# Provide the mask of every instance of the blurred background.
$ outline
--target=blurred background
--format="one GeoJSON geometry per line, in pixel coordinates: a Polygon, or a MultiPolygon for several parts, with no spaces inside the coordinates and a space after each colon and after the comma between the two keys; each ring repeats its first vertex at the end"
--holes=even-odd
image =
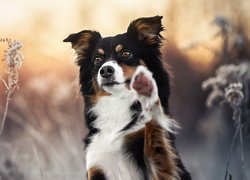
{"type": "MultiPolygon", "coordinates": [[[[82,98],[79,94],[77,84],[78,69],[74,63],[75,55],[69,44],[62,43],[62,40],[72,33],[86,29],[97,30],[104,36],[110,36],[125,32],[128,25],[131,21],[139,17],[163,15],[164,33],[165,41],[162,49],[164,60],[170,65],[173,76],[172,83],[172,93],[170,101],[171,113],[180,124],[182,128],[177,136],[177,148],[185,165],[195,180],[211,180],[224,179],[227,157],[235,127],[232,117],[232,110],[228,105],[218,106],[211,108],[206,108],[206,100],[210,91],[203,91],[201,87],[202,82],[209,77],[214,76],[216,70],[220,65],[230,63],[238,64],[250,60],[250,20],[250,0],[213,0],[209,1],[203,0],[154,0],[111,0],[107,1],[101,0],[73,0],[69,1],[53,0],[0,0],[0,38],[9,38],[23,42],[22,51],[25,57],[23,64],[20,70],[19,89],[13,93],[10,101],[8,113],[3,133],[0,137],[0,180],[70,180],[85,179],[83,144],[82,140],[87,131],[84,127],[82,98]]],[[[241,155],[238,141],[236,141],[229,170],[233,180],[241,180],[241,155]]],[[[249,141],[249,125],[250,119],[249,112],[250,106],[246,107],[244,119],[245,163],[246,171],[249,177],[250,152],[249,141]]],[[[6,90],[3,83],[0,83],[0,123],[4,111],[6,96],[6,90]]],[[[7,78],[5,61],[0,61],[0,76],[5,79],[7,78]]],[[[4,58],[4,50],[8,48],[6,43],[0,41],[0,59],[4,58]]],[[[249,106],[249,97],[245,101],[249,106]]]]}

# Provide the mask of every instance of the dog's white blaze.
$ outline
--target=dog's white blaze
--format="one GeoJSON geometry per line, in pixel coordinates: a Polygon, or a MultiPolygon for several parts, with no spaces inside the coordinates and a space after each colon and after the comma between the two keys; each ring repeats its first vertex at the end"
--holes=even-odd
{"type": "Polygon", "coordinates": [[[105,63],[101,66],[101,67],[98,72],[97,79],[98,85],[101,86],[102,86],[102,83],[103,79],[100,74],[100,69],[101,71],[102,67],[107,66],[111,66],[113,67],[115,71],[114,72],[114,77],[113,75],[114,81],[115,81],[122,84],[118,85],[115,85],[111,87],[107,86],[104,86],[103,89],[108,92],[112,94],[117,94],[117,93],[119,94],[124,88],[124,84],[123,84],[125,80],[122,68],[114,61],[109,61],[105,63]]]}

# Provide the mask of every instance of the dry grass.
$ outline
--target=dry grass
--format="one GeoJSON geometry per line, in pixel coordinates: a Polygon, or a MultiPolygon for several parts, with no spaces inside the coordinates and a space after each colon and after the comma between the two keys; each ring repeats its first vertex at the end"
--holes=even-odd
{"type": "MultiPolygon", "coordinates": [[[[75,100],[74,85],[67,79],[62,80],[50,74],[46,77],[30,78],[17,93],[13,94],[12,100],[8,110],[6,124],[0,142],[0,165],[2,180],[9,179],[23,179],[28,180],[32,179],[52,180],[56,179],[60,180],[67,179],[83,179],[84,173],[84,159],[82,139],[85,133],[82,115],[83,110],[83,106],[79,99],[75,100]]],[[[4,112],[4,107],[1,107],[1,112],[4,112]]]]}
{"type": "Polygon", "coordinates": [[[5,42],[9,45],[8,46],[7,50],[5,50],[4,55],[4,59],[2,59],[6,62],[7,68],[7,72],[6,70],[7,76],[7,80],[6,80],[0,76],[0,79],[3,83],[6,89],[6,98],[5,107],[3,115],[2,122],[0,128],[0,135],[2,134],[5,123],[7,116],[9,104],[11,97],[11,96],[18,86],[19,74],[19,69],[21,68],[24,58],[22,52],[19,50],[22,48],[22,44],[21,43],[16,41],[12,41],[11,39],[5,38],[2,39],[2,38],[1,37],[0,42],[5,42]]]}

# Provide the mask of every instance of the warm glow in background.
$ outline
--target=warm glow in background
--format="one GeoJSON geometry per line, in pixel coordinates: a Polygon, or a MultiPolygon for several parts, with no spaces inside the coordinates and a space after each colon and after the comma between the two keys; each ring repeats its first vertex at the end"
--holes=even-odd
{"type": "MultiPolygon", "coordinates": [[[[174,76],[172,86],[172,94],[170,102],[171,111],[182,127],[177,139],[177,146],[188,169],[196,180],[223,179],[223,174],[227,149],[231,138],[230,129],[225,128],[228,122],[218,121],[223,116],[220,111],[206,109],[205,104],[207,93],[201,90],[201,82],[214,73],[218,60],[211,51],[204,47],[190,48],[192,44],[200,43],[215,50],[219,50],[222,43],[222,38],[213,38],[219,29],[211,22],[216,16],[227,16],[233,24],[240,24],[244,26],[246,35],[250,36],[250,0],[244,0],[104,0],[0,0],[0,38],[10,38],[23,43],[22,51],[25,57],[23,65],[20,71],[20,89],[15,92],[11,100],[4,135],[0,139],[0,177],[3,162],[8,158],[19,166],[21,171],[28,180],[34,180],[43,172],[42,180],[83,179],[83,166],[84,168],[82,138],[86,132],[83,122],[83,106],[81,98],[76,98],[74,86],[78,70],[74,63],[75,55],[69,44],[62,42],[68,35],[86,29],[97,30],[104,36],[111,36],[125,32],[130,22],[136,18],[149,16],[162,15],[165,29],[163,35],[166,39],[162,50],[165,60],[171,65],[174,76]]],[[[5,100],[5,91],[2,83],[0,83],[0,121],[5,100]]],[[[7,79],[5,61],[0,61],[0,76],[7,79]]],[[[0,60],[4,56],[3,51],[7,48],[6,44],[0,42],[0,60]]],[[[237,175],[237,168],[239,164],[235,163],[233,167],[237,175]]]]}
{"type": "MultiPolygon", "coordinates": [[[[72,52],[67,44],[62,43],[62,40],[69,34],[73,32],[77,32],[83,29],[92,29],[100,31],[103,36],[108,36],[124,32],[129,22],[136,18],[144,16],[163,15],[164,17],[163,21],[166,29],[165,36],[169,41],[166,43],[176,43],[180,48],[192,42],[199,41],[210,43],[215,46],[217,42],[211,42],[211,38],[217,30],[210,24],[215,15],[221,14],[235,17],[235,10],[242,8],[241,13],[249,16],[250,13],[246,14],[249,9],[249,5],[248,1],[241,1],[240,5],[237,1],[225,1],[217,2],[198,0],[185,1],[179,0],[172,1],[166,0],[159,0],[155,1],[149,0],[111,0],[107,1],[99,0],[95,1],[87,0],[73,0],[69,1],[53,0],[39,0],[35,1],[29,0],[24,0],[20,1],[14,0],[1,0],[0,11],[0,17],[1,37],[7,37],[21,41],[24,45],[23,50],[26,58],[24,65],[25,69],[32,73],[41,73],[45,71],[58,70],[64,70],[72,67],[72,52]]],[[[206,49],[200,49],[195,52],[190,52],[193,61],[205,68],[211,63],[212,55],[206,49]]]]}

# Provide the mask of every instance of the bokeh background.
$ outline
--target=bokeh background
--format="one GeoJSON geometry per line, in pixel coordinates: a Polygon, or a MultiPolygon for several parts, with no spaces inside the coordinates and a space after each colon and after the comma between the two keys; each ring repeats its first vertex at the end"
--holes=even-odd
{"type": "MultiPolygon", "coordinates": [[[[87,131],[84,127],[82,97],[78,94],[77,80],[78,70],[74,62],[75,55],[69,44],[65,44],[61,41],[71,33],[80,31],[84,29],[99,30],[103,36],[110,36],[125,32],[129,22],[139,17],[163,15],[163,22],[165,29],[163,35],[166,39],[162,48],[164,59],[170,66],[173,75],[172,84],[172,93],[170,103],[171,112],[182,128],[177,137],[177,147],[185,165],[192,175],[194,180],[217,180],[224,178],[227,156],[234,131],[234,124],[230,107],[225,105],[208,109],[205,104],[209,92],[201,90],[201,83],[207,78],[214,75],[215,69],[226,60],[224,54],[225,46],[229,49],[226,53],[236,62],[250,59],[249,39],[250,33],[250,1],[246,0],[191,0],[187,1],[183,0],[111,0],[107,1],[101,0],[73,0],[69,1],[53,0],[0,0],[0,38],[11,38],[22,42],[25,59],[20,72],[20,89],[16,90],[11,99],[7,119],[3,133],[0,137],[0,180],[70,180],[85,179],[83,145],[82,140],[87,131]],[[230,40],[225,44],[225,35],[222,31],[221,19],[237,29],[228,36],[230,40]]],[[[240,153],[237,143],[233,153],[230,172],[233,176],[233,180],[240,180],[240,153]]],[[[4,85],[0,83],[0,121],[4,110],[6,94],[4,85]]],[[[246,132],[245,155],[246,166],[249,178],[249,141],[248,132],[246,132]]],[[[7,78],[5,61],[0,61],[0,74],[2,78],[7,78]]],[[[4,58],[4,51],[8,46],[0,41],[0,58],[4,58]]]]}

